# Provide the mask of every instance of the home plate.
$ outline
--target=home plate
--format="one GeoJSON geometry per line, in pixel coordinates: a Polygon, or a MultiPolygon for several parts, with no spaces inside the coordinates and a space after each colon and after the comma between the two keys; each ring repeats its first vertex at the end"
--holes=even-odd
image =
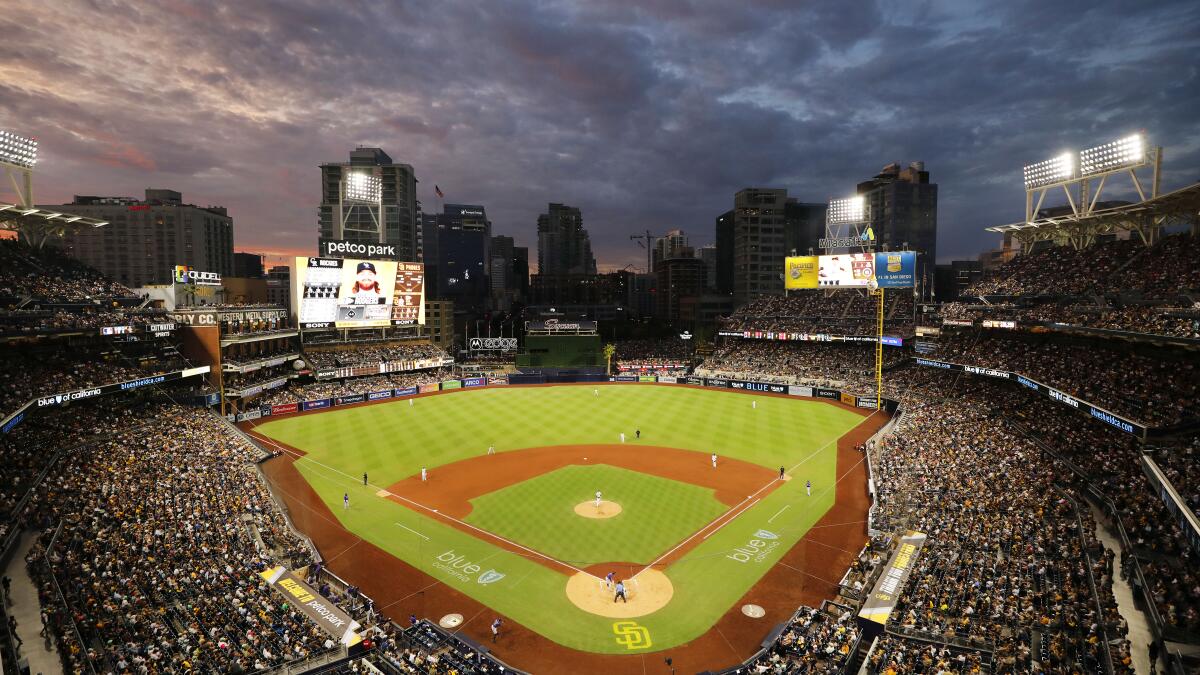
{"type": "Polygon", "coordinates": [[[747,604],[740,607],[743,614],[751,618],[761,618],[765,615],[765,611],[761,606],[753,604],[747,604]]]}
{"type": "Polygon", "coordinates": [[[463,615],[456,613],[444,615],[439,621],[439,625],[444,628],[455,628],[459,626],[463,623],[463,615]]]}

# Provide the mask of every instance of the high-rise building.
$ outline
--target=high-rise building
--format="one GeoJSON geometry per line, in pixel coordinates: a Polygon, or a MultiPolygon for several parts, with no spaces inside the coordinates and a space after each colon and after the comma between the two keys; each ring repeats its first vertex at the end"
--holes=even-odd
{"type": "Polygon", "coordinates": [[[290,267],[286,265],[278,265],[270,268],[267,274],[267,296],[269,304],[278,305],[290,310],[291,293],[290,282],[290,267]]]}
{"type": "Polygon", "coordinates": [[[652,254],[652,271],[657,270],[658,263],[663,260],[674,258],[694,257],[693,249],[689,245],[688,238],[681,229],[675,229],[662,236],[655,242],[652,254]]]}
{"type": "Polygon", "coordinates": [[[705,280],[705,267],[702,260],[692,257],[678,257],[661,260],[656,266],[657,288],[656,315],[660,320],[673,325],[678,324],[680,319],[680,303],[682,299],[698,297],[704,294],[705,280]]]}
{"type": "Polygon", "coordinates": [[[734,286],[734,211],[730,210],[716,217],[715,228],[715,236],[717,251],[717,265],[715,283],[717,293],[732,295],[734,286]]]}
{"type": "Polygon", "coordinates": [[[785,245],[785,208],[788,198],[786,189],[762,188],[745,188],[735,194],[733,222],[733,265],[734,269],[733,288],[735,306],[740,306],[762,295],[781,295],[783,291],[783,260],[787,252],[785,245]]]}
{"type": "Polygon", "coordinates": [[[241,278],[262,278],[264,274],[263,256],[259,254],[240,252],[234,252],[234,269],[233,276],[241,278]]]}
{"type": "Polygon", "coordinates": [[[718,264],[718,249],[716,245],[709,244],[695,250],[695,256],[703,262],[705,267],[705,286],[706,292],[711,292],[716,289],[718,264]]]}
{"type": "Polygon", "coordinates": [[[796,255],[820,255],[819,241],[825,234],[827,203],[811,203],[788,200],[785,206],[785,238],[784,247],[790,256],[794,250],[796,255]]]}
{"type": "Polygon", "coordinates": [[[857,193],[864,196],[869,211],[871,227],[876,238],[876,250],[902,250],[906,248],[918,252],[916,276],[917,284],[928,283],[933,275],[936,258],[937,223],[937,184],[931,183],[923,162],[917,161],[902,169],[898,163],[889,164],[872,179],[858,184],[857,193]]]}
{"type": "Polygon", "coordinates": [[[180,192],[167,189],[145,189],[145,200],[124,197],[76,196],[70,204],[38,206],[47,209],[107,221],[108,225],[69,232],[61,239],[65,252],[129,287],[174,283],[174,267],[182,265],[199,272],[215,272],[224,277],[234,275],[233,223],[225,208],[216,206],[201,207],[184,203],[180,192]]]}
{"type": "Polygon", "coordinates": [[[528,301],[529,295],[529,247],[513,247],[513,255],[512,270],[514,281],[513,287],[516,292],[516,298],[523,302],[528,301]]]}
{"type": "Polygon", "coordinates": [[[557,203],[549,203],[547,213],[538,215],[538,274],[543,277],[554,275],[595,275],[597,271],[596,262],[592,252],[588,233],[583,227],[580,209],[557,203]]]}
{"type": "Polygon", "coordinates": [[[380,148],[358,147],[350,153],[350,161],[345,163],[328,163],[320,165],[322,182],[322,199],[319,208],[319,237],[328,239],[395,244],[399,260],[418,261],[419,225],[415,174],[411,165],[396,163],[380,148]]]}
{"type": "Polygon", "coordinates": [[[426,265],[433,264],[438,299],[453,300],[455,311],[469,313],[481,312],[487,310],[490,291],[490,264],[491,225],[487,218],[485,208],[480,205],[446,204],[441,214],[423,214],[427,242],[436,241],[436,258],[429,258],[430,248],[426,246],[426,265]]]}

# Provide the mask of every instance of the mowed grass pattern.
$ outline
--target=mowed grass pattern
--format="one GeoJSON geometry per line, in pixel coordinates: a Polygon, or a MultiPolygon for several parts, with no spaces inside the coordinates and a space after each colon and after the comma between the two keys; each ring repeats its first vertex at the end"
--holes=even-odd
{"type": "MultiPolygon", "coordinates": [[[[785,465],[794,477],[699,543],[665,570],[675,589],[675,599],[665,608],[637,620],[652,637],[654,652],[685,644],[710,628],[833,505],[837,438],[863,420],[858,414],[818,401],[707,390],[673,385],[619,385],[494,388],[464,391],[400,401],[264,421],[256,429],[309,453],[295,464],[336,518],[352,532],[517,623],[571,648],[613,654],[634,653],[614,635],[614,620],[580,611],[565,596],[566,573],[538,561],[538,554],[503,550],[483,536],[454,528],[443,520],[375,495],[379,488],[418,474],[422,466],[430,468],[430,489],[456,478],[443,464],[485,454],[489,443],[502,452],[542,446],[617,443],[623,430],[632,444],[634,429],[643,431],[640,443],[700,451],[703,462],[712,451],[776,470],[785,465]],[[729,557],[761,529],[770,529],[779,545],[763,560],[743,563],[729,557]],[[447,571],[441,561],[459,558],[506,576],[489,585],[447,571]],[[351,495],[350,509],[342,509],[342,494],[351,495]],[[804,480],[813,480],[813,495],[805,494],[804,480]],[[369,472],[370,486],[362,486],[362,472],[369,472]]],[[[677,516],[673,508],[650,517],[626,520],[623,527],[631,538],[677,516]]],[[[429,616],[462,609],[451,604],[421,609],[429,616]]],[[[570,498],[584,500],[597,489],[589,486],[583,496],[570,498]]]]}
{"type": "Polygon", "coordinates": [[[627,562],[647,564],[724,512],[727,508],[716,499],[711,489],[602,464],[588,466],[572,465],[471,500],[473,508],[467,522],[572,565],[581,566],[604,562],[627,562]],[[615,517],[604,519],[584,518],[573,511],[579,503],[593,500],[597,489],[603,493],[603,499],[618,503],[623,511],[615,517]]]}

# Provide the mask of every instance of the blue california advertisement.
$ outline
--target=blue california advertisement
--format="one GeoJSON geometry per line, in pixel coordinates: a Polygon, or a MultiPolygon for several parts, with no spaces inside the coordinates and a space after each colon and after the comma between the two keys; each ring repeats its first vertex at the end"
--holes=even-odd
{"type": "Polygon", "coordinates": [[[901,252],[880,252],[875,254],[875,278],[881,288],[912,288],[915,284],[915,252],[909,251],[901,252]]]}

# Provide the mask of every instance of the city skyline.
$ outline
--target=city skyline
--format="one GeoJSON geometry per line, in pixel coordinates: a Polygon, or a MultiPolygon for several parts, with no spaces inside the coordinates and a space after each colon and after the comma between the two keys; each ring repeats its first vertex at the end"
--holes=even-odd
{"type": "Polygon", "coordinates": [[[505,11],[452,1],[430,8],[273,4],[93,5],[21,1],[0,18],[9,38],[0,48],[0,126],[40,137],[37,202],[64,203],[77,194],[136,196],[148,187],[180,190],[194,203],[226,206],[234,220],[238,251],[311,255],[315,250],[320,166],[360,145],[377,146],[414,169],[424,210],[440,212],[435,183],[449,202],[486,204],[495,232],[536,248],[537,217],[551,201],[579,207],[601,269],[645,266],[645,253],[628,235],[682,229],[697,248],[714,241],[713,219],[731,207],[734,193],[745,187],[783,188],[804,202],[847,196],[889,162],[922,161],[939,186],[939,260],[970,258],[1000,242],[982,228],[1022,219],[1021,165],[1146,129],[1151,142],[1165,147],[1163,190],[1200,179],[1200,131],[1193,122],[1200,76],[1192,64],[1200,10],[1190,2],[1165,2],[1128,12],[1116,3],[1092,4],[1084,12],[1064,1],[995,6],[933,2],[919,8],[814,2],[796,10],[767,1],[751,8],[699,3],[513,5],[505,11]]]}

